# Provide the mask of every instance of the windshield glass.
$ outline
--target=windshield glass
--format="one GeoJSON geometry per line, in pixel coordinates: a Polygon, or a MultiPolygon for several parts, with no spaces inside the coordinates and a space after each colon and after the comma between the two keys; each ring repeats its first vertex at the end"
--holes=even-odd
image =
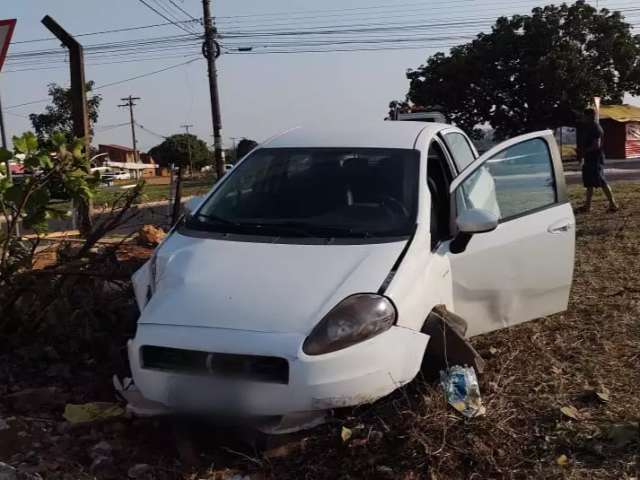
{"type": "Polygon", "coordinates": [[[416,220],[419,158],[418,151],[399,149],[307,148],[263,148],[255,151],[231,172],[224,182],[193,216],[188,219],[188,227],[223,232],[298,237],[302,236],[333,237],[403,236],[411,233],[416,220]]]}

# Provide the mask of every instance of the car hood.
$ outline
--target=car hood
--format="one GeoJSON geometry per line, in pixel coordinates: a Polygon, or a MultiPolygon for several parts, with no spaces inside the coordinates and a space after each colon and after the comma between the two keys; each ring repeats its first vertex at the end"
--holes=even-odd
{"type": "MultiPolygon", "coordinates": [[[[357,293],[378,291],[400,254],[407,241],[353,245],[323,244],[306,245],[232,241],[189,237],[175,232],[156,252],[156,286],[153,296],[142,312],[139,323],[222,328],[269,332],[279,332],[308,334],[327,312],[345,297],[357,293]]],[[[146,291],[147,285],[141,285],[149,275],[136,275],[133,280],[137,292],[146,291]]]]}

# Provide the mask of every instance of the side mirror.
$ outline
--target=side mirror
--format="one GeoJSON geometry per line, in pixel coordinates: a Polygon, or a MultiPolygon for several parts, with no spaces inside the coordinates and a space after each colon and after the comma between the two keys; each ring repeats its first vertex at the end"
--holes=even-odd
{"type": "Polygon", "coordinates": [[[184,204],[184,208],[187,213],[188,214],[192,214],[199,207],[202,202],[204,198],[203,196],[195,196],[191,198],[184,204]]]}
{"type": "Polygon", "coordinates": [[[468,234],[486,233],[495,230],[498,225],[498,217],[493,212],[483,209],[474,208],[463,212],[457,218],[456,222],[460,232],[468,234]]]}
{"type": "Polygon", "coordinates": [[[450,245],[450,251],[453,253],[462,253],[466,248],[469,242],[474,234],[485,233],[495,230],[497,228],[499,219],[494,213],[483,209],[470,209],[461,213],[456,220],[459,231],[458,235],[453,239],[450,245]]]}

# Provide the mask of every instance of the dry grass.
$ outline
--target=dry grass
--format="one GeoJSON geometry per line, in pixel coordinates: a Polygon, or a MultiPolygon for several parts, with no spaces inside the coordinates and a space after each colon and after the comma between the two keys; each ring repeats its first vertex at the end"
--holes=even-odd
{"type": "MultiPolygon", "coordinates": [[[[40,465],[55,461],[56,471],[42,467],[43,478],[89,478],[87,449],[104,438],[114,446],[118,478],[126,477],[127,468],[138,462],[154,465],[154,478],[218,479],[231,478],[229,470],[253,473],[254,478],[293,479],[345,479],[368,478],[431,479],[625,479],[638,478],[639,440],[638,429],[618,440],[609,438],[613,425],[633,425],[640,416],[640,183],[617,184],[613,185],[623,208],[617,213],[608,215],[603,198],[597,197],[591,214],[578,217],[575,280],[568,312],[476,338],[474,344],[487,361],[486,373],[481,376],[481,390],[487,410],[486,416],[467,421],[446,404],[440,387],[420,380],[371,406],[340,411],[333,422],[308,433],[299,451],[282,458],[268,458],[258,451],[228,444],[225,438],[213,440],[214,432],[210,432],[209,445],[226,446],[231,449],[208,448],[199,459],[200,468],[190,469],[179,462],[170,428],[163,422],[138,421],[88,427],[70,434],[42,433],[44,425],[61,421],[59,409],[16,416],[26,445],[38,441],[40,465]],[[571,405],[578,410],[578,420],[562,415],[560,408],[571,405]],[[354,433],[346,443],[340,439],[341,427],[349,427],[354,433]],[[599,400],[593,392],[609,393],[609,401],[599,400]],[[557,464],[562,455],[567,458],[563,465],[557,464]]],[[[33,354],[8,352],[2,357],[13,363],[6,373],[11,382],[3,388],[20,389],[35,385],[59,385],[74,402],[110,399],[108,374],[114,366],[106,360],[86,352],[72,379],[44,378],[33,354]]],[[[113,347],[122,349],[122,337],[112,333],[113,347]]],[[[571,190],[574,203],[582,193],[582,189],[571,190]]],[[[0,417],[16,414],[2,409],[0,401],[0,417]]],[[[0,461],[14,461],[0,452],[0,461]]]]}

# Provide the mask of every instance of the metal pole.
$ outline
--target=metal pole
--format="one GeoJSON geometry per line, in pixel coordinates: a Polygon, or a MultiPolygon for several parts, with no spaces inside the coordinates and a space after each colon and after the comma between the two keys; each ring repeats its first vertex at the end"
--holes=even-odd
{"type": "MultiPolygon", "coordinates": [[[[42,23],[69,49],[72,107],[73,133],[75,137],[84,139],[85,151],[89,156],[90,136],[88,108],[86,97],[86,85],[85,81],[83,47],[74,37],[67,32],[51,17],[47,15],[43,18],[42,23]]],[[[82,199],[78,204],[79,227],[80,233],[86,237],[92,230],[91,207],[91,200],[82,199]]]]}
{"type": "MultiPolygon", "coordinates": [[[[5,128],[3,112],[2,107],[2,102],[0,97],[0,133],[3,149],[9,149],[7,144],[5,128]]],[[[7,176],[10,183],[12,183],[12,175],[10,167],[10,162],[8,158],[5,161],[7,172],[7,176]]]]}
{"type": "MultiPolygon", "coordinates": [[[[2,106],[1,97],[0,100],[0,135],[3,148],[8,150],[8,146],[6,138],[6,134],[2,106]]],[[[7,173],[7,177],[10,184],[12,184],[12,174],[10,166],[10,160],[7,158],[5,162],[7,173]]],[[[20,238],[20,223],[18,220],[14,228],[16,236],[20,238]]],[[[6,224],[7,230],[9,230],[9,223],[6,224]]]]}
{"type": "Polygon", "coordinates": [[[220,179],[224,174],[224,164],[222,154],[222,139],[221,134],[222,126],[221,117],[215,60],[219,53],[218,46],[215,40],[217,32],[212,22],[210,0],[203,0],[203,14],[205,35],[204,52],[207,60],[209,85],[211,101],[212,118],[214,137],[214,155],[217,175],[220,179]]]}

